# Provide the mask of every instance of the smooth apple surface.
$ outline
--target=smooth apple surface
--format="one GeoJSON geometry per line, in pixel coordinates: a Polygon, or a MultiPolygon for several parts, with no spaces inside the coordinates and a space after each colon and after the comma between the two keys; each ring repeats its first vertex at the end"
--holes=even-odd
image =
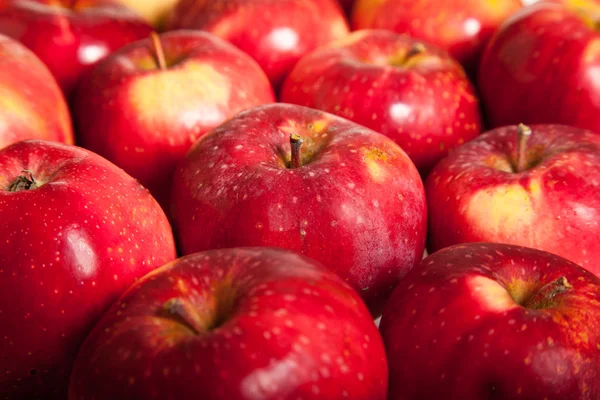
{"type": "Polygon", "coordinates": [[[113,302],[138,278],[176,257],[174,242],[169,224],[159,205],[138,182],[104,159],[84,149],[57,143],[32,140],[17,143],[0,150],[0,238],[0,372],[0,385],[2,396],[11,399],[66,399],[68,378],[78,348],[93,325],[113,302]]]}
{"type": "Polygon", "coordinates": [[[276,104],[258,107],[243,112],[200,139],[176,169],[173,180],[171,210],[180,249],[185,254],[216,248],[252,246],[269,246],[285,248],[303,253],[329,267],[359,292],[374,314],[380,313],[382,305],[401,276],[420,261],[423,252],[426,227],[426,205],[423,186],[417,170],[401,148],[387,137],[349,121],[324,112],[295,105],[276,104]]]}
{"type": "Polygon", "coordinates": [[[81,83],[75,96],[73,113],[81,145],[109,159],[141,182],[163,206],[167,207],[172,175],[176,165],[199,137],[244,109],[276,101],[268,79],[254,60],[231,44],[207,32],[191,31],[176,31],[161,35],[156,49],[149,38],[128,45],[99,63],[81,83]],[[157,51],[161,53],[165,66],[157,64],[157,51]]]}
{"type": "Polygon", "coordinates": [[[405,33],[416,38],[425,40],[446,50],[455,58],[464,65],[469,73],[475,73],[482,50],[495,31],[507,18],[522,7],[520,0],[396,0],[357,0],[353,9],[352,24],[354,29],[386,29],[401,33],[405,33]]]}
{"type": "Polygon", "coordinates": [[[480,241],[508,243],[541,249],[560,255],[600,275],[600,205],[600,135],[572,127],[556,125],[532,125],[526,144],[521,167],[518,166],[519,127],[513,126],[496,129],[486,133],[456,150],[438,164],[426,181],[430,227],[428,249],[433,251],[455,244],[480,241]]]}
{"type": "Polygon", "coordinates": [[[48,69],[33,53],[20,43],[0,34],[0,149],[21,140],[32,139],[41,139],[72,144],[74,140],[69,110],[64,97],[54,78],[48,69]]]}
{"type": "Polygon", "coordinates": [[[495,127],[518,123],[538,124],[543,123],[565,124],[600,132],[600,34],[597,27],[600,4],[590,0],[565,1],[559,2],[541,2],[525,9],[513,18],[492,39],[482,58],[478,80],[483,103],[491,125],[495,127]]]}
{"type": "Polygon", "coordinates": [[[184,257],[150,274],[135,284],[108,312],[86,340],[79,354],[71,377],[70,400],[91,399],[226,399],[231,400],[254,399],[336,399],[385,400],[387,392],[387,365],[382,341],[367,309],[357,294],[334,274],[312,260],[291,252],[275,249],[253,249],[214,250],[184,257]]]}
{"type": "Polygon", "coordinates": [[[108,0],[10,0],[4,8],[0,8],[0,33],[13,37],[27,46],[47,65],[68,98],[81,76],[98,61],[127,43],[147,37],[153,29],[136,14],[125,7],[108,0]]]}
{"type": "Polygon", "coordinates": [[[480,133],[482,126],[478,100],[474,89],[461,66],[444,51],[417,39],[383,30],[363,30],[354,32],[347,37],[322,48],[302,58],[285,80],[281,94],[281,101],[323,110],[344,117],[388,136],[403,148],[424,176],[450,150],[472,139],[480,133]]]}
{"type": "Polygon", "coordinates": [[[579,266],[550,253],[513,245],[478,243],[453,246],[431,255],[409,273],[396,288],[383,313],[380,330],[385,343],[390,372],[390,400],[419,399],[478,400],[507,399],[587,400],[600,399],[600,359],[598,355],[600,308],[600,279],[579,266]]]}
{"type": "Polygon", "coordinates": [[[254,58],[264,70],[275,88],[278,89],[284,78],[303,55],[329,42],[346,36],[349,31],[348,23],[340,6],[335,0],[267,0],[257,1],[235,0],[214,1],[208,0],[181,0],[170,17],[167,26],[171,29],[200,29],[208,31],[231,42],[254,58]]]}
{"type": "Polygon", "coordinates": [[[115,0],[115,1],[128,7],[136,12],[140,15],[153,26],[160,29],[164,23],[165,19],[175,6],[179,0],[142,0],[144,1],[136,0],[115,0]]]}

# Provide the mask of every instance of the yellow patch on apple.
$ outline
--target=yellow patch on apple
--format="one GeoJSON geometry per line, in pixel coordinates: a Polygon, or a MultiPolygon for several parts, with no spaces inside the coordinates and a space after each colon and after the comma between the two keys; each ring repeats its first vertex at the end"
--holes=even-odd
{"type": "Polygon", "coordinates": [[[485,276],[480,275],[478,276],[468,278],[467,283],[474,297],[484,309],[494,312],[504,312],[519,307],[507,289],[495,280],[492,279],[485,276]]]}
{"type": "MultiPolygon", "coordinates": [[[[0,128],[3,125],[3,121],[12,120],[12,121],[16,120],[20,121],[20,125],[26,126],[30,132],[36,132],[38,138],[46,137],[48,130],[44,120],[36,118],[37,112],[31,109],[31,103],[18,94],[19,93],[0,86],[0,110],[2,110],[0,117],[0,128]]],[[[0,147],[2,147],[2,143],[0,141],[0,147]]]]}

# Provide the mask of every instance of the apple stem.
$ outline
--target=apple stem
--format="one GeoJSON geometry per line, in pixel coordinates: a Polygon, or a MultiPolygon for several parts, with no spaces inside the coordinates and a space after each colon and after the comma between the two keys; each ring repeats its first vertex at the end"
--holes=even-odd
{"type": "Polygon", "coordinates": [[[301,159],[301,148],[303,143],[303,139],[300,135],[296,134],[290,134],[291,154],[291,161],[290,168],[294,169],[302,166],[301,159]]]}
{"type": "Polygon", "coordinates": [[[547,308],[551,303],[554,297],[559,294],[563,293],[572,288],[572,286],[567,280],[565,276],[563,276],[558,279],[544,286],[538,291],[528,299],[524,302],[523,306],[527,308],[534,309],[540,309],[547,308]]]}
{"type": "Polygon", "coordinates": [[[517,128],[517,151],[516,172],[521,172],[526,170],[528,166],[527,163],[527,143],[529,138],[532,134],[531,128],[523,124],[519,124],[517,128]]]}
{"type": "Polygon", "coordinates": [[[426,51],[426,47],[421,43],[415,43],[407,53],[405,57],[405,62],[409,60],[413,57],[420,54],[424,53],[426,51]]]}
{"type": "Polygon", "coordinates": [[[36,189],[38,185],[34,178],[32,173],[28,170],[23,170],[21,175],[11,184],[8,190],[11,192],[18,192],[23,190],[27,190],[36,189]]]}
{"type": "Polygon", "coordinates": [[[176,317],[179,321],[183,323],[197,335],[206,330],[205,324],[202,323],[202,319],[200,317],[195,311],[193,307],[189,302],[185,302],[178,298],[172,298],[163,305],[163,309],[171,316],[176,317]]]}
{"type": "Polygon", "coordinates": [[[160,39],[159,35],[155,32],[151,32],[150,36],[152,41],[154,52],[155,57],[158,65],[161,70],[167,69],[164,52],[160,39]]]}

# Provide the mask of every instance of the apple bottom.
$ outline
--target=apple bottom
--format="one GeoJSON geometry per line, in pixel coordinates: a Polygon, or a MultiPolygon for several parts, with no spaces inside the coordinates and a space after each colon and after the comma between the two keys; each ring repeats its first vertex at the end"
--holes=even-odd
{"type": "Polygon", "coordinates": [[[207,251],[184,257],[151,273],[136,283],[108,312],[86,340],[78,356],[71,378],[69,399],[191,399],[200,396],[205,399],[376,399],[385,399],[387,391],[387,365],[381,339],[366,307],[355,292],[334,274],[312,260],[288,251],[262,248],[207,251]]]}
{"type": "Polygon", "coordinates": [[[404,278],[395,290],[383,313],[380,330],[384,339],[390,371],[390,399],[542,399],[555,400],[600,398],[600,337],[598,324],[600,313],[600,280],[579,266],[552,254],[518,246],[478,243],[447,248],[430,256],[404,278]]]}

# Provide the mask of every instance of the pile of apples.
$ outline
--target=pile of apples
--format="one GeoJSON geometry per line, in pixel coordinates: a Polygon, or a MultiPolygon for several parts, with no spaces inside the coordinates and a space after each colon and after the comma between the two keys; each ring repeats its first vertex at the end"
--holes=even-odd
{"type": "Polygon", "coordinates": [[[600,400],[600,0],[502,0],[0,0],[0,399],[87,400],[289,400],[336,399],[375,400],[459,399],[600,400]]]}

